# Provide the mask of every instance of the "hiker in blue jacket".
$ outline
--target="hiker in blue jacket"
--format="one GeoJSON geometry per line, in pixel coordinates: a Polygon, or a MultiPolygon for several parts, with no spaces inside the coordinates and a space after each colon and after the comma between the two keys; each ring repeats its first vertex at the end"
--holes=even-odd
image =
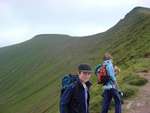
{"type": "Polygon", "coordinates": [[[77,82],[70,86],[65,90],[61,96],[60,101],[60,113],[89,113],[89,101],[90,97],[89,93],[89,89],[91,85],[91,82],[89,80],[91,76],[92,69],[91,68],[88,64],[80,64],[78,67],[78,77],[77,82]]]}
{"type": "Polygon", "coordinates": [[[115,113],[121,113],[121,101],[120,96],[118,91],[118,87],[116,79],[115,73],[112,62],[112,58],[110,54],[109,53],[105,53],[104,57],[104,61],[103,64],[106,65],[106,68],[108,76],[110,76],[110,78],[108,82],[103,86],[104,91],[103,96],[103,100],[102,109],[101,113],[108,113],[108,109],[112,99],[113,98],[115,102],[115,113]]]}

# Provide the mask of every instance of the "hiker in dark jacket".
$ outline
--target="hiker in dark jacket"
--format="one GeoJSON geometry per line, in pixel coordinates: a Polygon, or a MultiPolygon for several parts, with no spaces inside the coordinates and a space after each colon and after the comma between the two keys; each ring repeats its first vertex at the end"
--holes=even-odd
{"type": "Polygon", "coordinates": [[[78,67],[78,69],[79,73],[77,82],[72,85],[65,90],[62,95],[60,101],[60,113],[89,113],[89,101],[90,97],[89,93],[89,89],[91,85],[90,81],[89,80],[91,76],[92,69],[91,68],[88,64],[80,64],[78,67]]]}
{"type": "Polygon", "coordinates": [[[106,65],[106,68],[108,76],[110,76],[110,78],[108,82],[103,86],[104,91],[103,96],[103,100],[102,109],[101,113],[108,113],[108,109],[112,99],[113,98],[115,102],[115,113],[121,113],[121,101],[118,89],[118,85],[116,79],[115,72],[112,62],[112,58],[110,54],[109,53],[105,53],[104,57],[104,61],[103,64],[106,65]]]}

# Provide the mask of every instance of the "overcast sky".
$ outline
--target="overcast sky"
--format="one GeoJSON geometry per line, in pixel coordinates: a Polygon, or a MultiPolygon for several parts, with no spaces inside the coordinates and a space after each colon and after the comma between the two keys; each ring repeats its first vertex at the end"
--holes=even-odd
{"type": "Polygon", "coordinates": [[[6,46],[12,44],[18,43],[29,39],[38,34],[46,34],[44,33],[53,34],[67,34],[73,36],[84,36],[102,32],[105,31],[114,25],[130,11],[135,7],[137,6],[141,6],[150,7],[150,0],[0,0],[0,47],[6,46]]]}

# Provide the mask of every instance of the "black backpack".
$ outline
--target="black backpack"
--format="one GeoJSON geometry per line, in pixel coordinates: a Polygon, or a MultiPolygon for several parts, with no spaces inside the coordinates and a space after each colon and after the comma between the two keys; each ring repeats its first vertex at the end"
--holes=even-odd
{"type": "Polygon", "coordinates": [[[65,90],[72,85],[76,83],[78,79],[78,75],[67,74],[62,78],[61,85],[61,96],[65,90]]]}

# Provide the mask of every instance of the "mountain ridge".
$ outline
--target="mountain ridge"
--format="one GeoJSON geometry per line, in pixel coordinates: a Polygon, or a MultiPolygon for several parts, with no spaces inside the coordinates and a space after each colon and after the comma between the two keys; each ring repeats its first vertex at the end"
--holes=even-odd
{"type": "MultiPolygon", "coordinates": [[[[133,12],[141,10],[145,10],[149,12],[149,7],[148,9],[138,8],[133,9],[130,13],[127,14],[123,20],[119,21],[116,25],[105,32],[96,34],[91,36],[79,37],[72,37],[68,35],[43,34],[35,35],[32,39],[19,44],[7,47],[0,48],[0,85],[0,112],[3,113],[43,113],[58,113],[58,107],[60,88],[60,81],[62,77],[65,73],[74,73],[78,70],[76,68],[79,63],[90,63],[94,69],[94,66],[98,63],[100,63],[104,53],[108,51],[112,53],[114,57],[114,63],[118,65],[123,69],[128,70],[121,72],[125,77],[133,73],[134,69],[143,68],[148,68],[149,64],[149,59],[143,57],[145,54],[150,52],[150,31],[149,33],[150,25],[150,17],[149,13],[143,16],[143,13],[138,13],[137,17],[132,16],[133,12]],[[55,95],[58,98],[54,98],[55,95]]],[[[91,109],[91,113],[99,113],[99,102],[100,98],[99,91],[99,86],[96,85],[96,78],[93,76],[92,81],[94,82],[92,92],[91,109]]],[[[132,91],[133,86],[129,86],[126,82],[122,85],[125,91],[132,91]]],[[[119,78],[120,82],[125,79],[119,78]]],[[[127,92],[127,98],[130,93],[127,92]]]]}

